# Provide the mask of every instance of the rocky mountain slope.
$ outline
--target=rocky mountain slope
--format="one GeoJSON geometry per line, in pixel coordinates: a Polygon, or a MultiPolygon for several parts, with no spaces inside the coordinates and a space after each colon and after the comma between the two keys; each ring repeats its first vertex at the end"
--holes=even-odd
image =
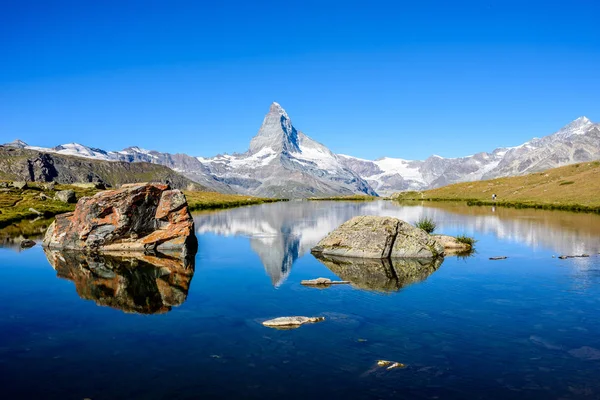
{"type": "Polygon", "coordinates": [[[131,163],[143,162],[163,165],[212,190],[227,193],[237,193],[268,197],[295,198],[352,194],[387,195],[397,191],[430,189],[453,183],[525,174],[574,163],[600,159],[600,125],[593,123],[585,117],[580,117],[553,134],[542,138],[536,138],[519,146],[508,148],[498,148],[490,152],[483,152],[460,158],[445,158],[435,155],[423,160],[409,160],[386,157],[373,161],[334,153],[295,128],[285,110],[277,103],[273,103],[257,134],[251,141],[248,151],[242,154],[224,154],[209,158],[195,157],[184,154],[171,154],[131,147],[118,151],[106,151],[74,143],[48,148],[32,147],[18,140],[4,146],[109,161],[119,161],[131,163]]]}
{"type": "Polygon", "coordinates": [[[117,186],[124,183],[147,182],[147,181],[169,183],[173,188],[185,189],[191,185],[201,190],[205,188],[165,166],[143,162],[138,163],[122,162],[110,162],[101,160],[70,156],[58,153],[48,153],[21,147],[9,146],[0,146],[0,180],[12,180],[46,182],[53,181],[66,184],[80,182],[102,182],[111,186],[117,186]]]}
{"type": "Polygon", "coordinates": [[[366,160],[344,155],[340,156],[346,166],[361,175],[380,194],[388,194],[395,191],[431,189],[453,183],[527,174],[574,163],[600,159],[600,125],[592,123],[587,117],[580,117],[553,134],[542,138],[535,138],[519,146],[508,148],[498,148],[489,153],[484,152],[461,158],[444,158],[434,155],[422,161],[415,161],[392,158],[384,158],[374,161],[366,160]]]}

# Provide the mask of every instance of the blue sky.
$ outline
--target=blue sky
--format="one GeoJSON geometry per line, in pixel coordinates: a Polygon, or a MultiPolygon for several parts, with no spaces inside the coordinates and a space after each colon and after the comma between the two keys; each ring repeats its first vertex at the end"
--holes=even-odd
{"type": "Polygon", "coordinates": [[[19,138],[36,145],[51,146],[74,141],[114,151],[132,145],[163,151],[209,156],[224,152],[245,151],[273,100],[287,109],[296,127],[336,152],[372,159],[385,156],[419,159],[435,154],[454,157],[521,143],[533,137],[549,134],[582,114],[600,123],[600,2],[594,1],[340,1],[81,1],[4,1],[0,7],[0,143],[19,138]]]}

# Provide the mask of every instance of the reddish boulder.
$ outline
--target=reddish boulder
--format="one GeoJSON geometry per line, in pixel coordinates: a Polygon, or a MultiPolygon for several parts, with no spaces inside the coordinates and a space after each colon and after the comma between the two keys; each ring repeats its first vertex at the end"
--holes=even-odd
{"type": "Polygon", "coordinates": [[[47,231],[43,243],[44,247],[55,249],[104,251],[171,251],[184,250],[197,244],[194,232],[193,219],[189,212],[186,199],[180,190],[170,190],[169,185],[150,183],[123,185],[120,189],[100,192],[93,196],[80,199],[74,212],[58,215],[47,231]]]}

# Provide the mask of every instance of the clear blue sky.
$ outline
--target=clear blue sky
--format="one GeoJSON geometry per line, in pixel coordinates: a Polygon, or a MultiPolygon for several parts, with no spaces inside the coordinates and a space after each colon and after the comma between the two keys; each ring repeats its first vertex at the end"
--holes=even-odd
{"type": "Polygon", "coordinates": [[[33,145],[51,146],[74,141],[113,151],[132,145],[158,150],[208,156],[224,152],[245,151],[273,100],[287,109],[296,127],[337,152],[368,158],[388,156],[418,159],[434,154],[453,157],[520,143],[534,137],[549,134],[582,114],[600,123],[600,1],[514,1],[510,0],[438,1],[175,1],[80,1],[3,1],[0,7],[0,143],[20,138],[33,145]]]}

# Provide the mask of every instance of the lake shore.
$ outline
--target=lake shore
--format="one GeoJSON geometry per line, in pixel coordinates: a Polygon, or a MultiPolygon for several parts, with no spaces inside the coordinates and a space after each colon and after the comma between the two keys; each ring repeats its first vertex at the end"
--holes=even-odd
{"type": "MultiPolygon", "coordinates": [[[[51,190],[44,187],[44,183],[28,182],[26,188],[18,189],[11,187],[3,188],[0,192],[0,229],[26,220],[49,219],[58,214],[73,211],[76,203],[65,203],[54,199],[56,192],[64,190],[73,190],[78,198],[92,196],[100,191],[99,189],[85,188],[75,185],[56,184],[51,190]],[[45,200],[42,195],[46,196],[45,200]]],[[[225,194],[213,192],[185,191],[190,211],[222,209],[281,201],[285,201],[286,199],[263,198],[241,195],[225,194]]]]}

